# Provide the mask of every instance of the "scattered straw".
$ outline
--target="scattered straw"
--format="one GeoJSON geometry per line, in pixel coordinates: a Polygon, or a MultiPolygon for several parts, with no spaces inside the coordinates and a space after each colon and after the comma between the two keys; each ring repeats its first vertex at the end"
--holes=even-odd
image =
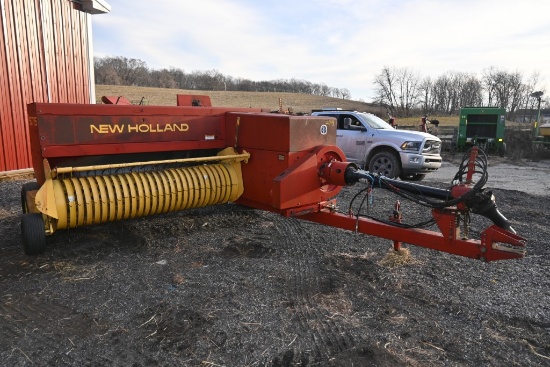
{"type": "Polygon", "coordinates": [[[526,345],[528,346],[532,353],[539,357],[549,360],[550,360],[550,357],[541,354],[536,351],[534,346],[530,344],[527,340],[523,340],[526,345]]]}
{"type": "Polygon", "coordinates": [[[392,248],[388,254],[381,260],[379,261],[379,265],[388,267],[393,268],[403,266],[411,262],[413,259],[408,248],[400,248],[397,252],[392,248]]]}

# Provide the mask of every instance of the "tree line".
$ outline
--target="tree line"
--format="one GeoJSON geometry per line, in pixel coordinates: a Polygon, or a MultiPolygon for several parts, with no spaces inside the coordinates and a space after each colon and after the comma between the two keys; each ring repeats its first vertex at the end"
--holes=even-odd
{"type": "Polygon", "coordinates": [[[237,78],[225,75],[216,70],[194,71],[188,73],[181,69],[172,67],[157,70],[149,68],[143,60],[123,57],[94,57],[95,83],[109,85],[127,85],[163,88],[173,88],[191,90],[239,91],[262,92],[280,92],[301,93],[345,99],[350,99],[351,95],[349,89],[330,87],[323,83],[314,83],[293,78],[289,80],[281,79],[266,81],[255,81],[244,78],[237,78]]]}
{"type": "Polygon", "coordinates": [[[537,109],[539,100],[531,95],[540,89],[539,75],[535,73],[529,79],[519,72],[510,72],[491,67],[483,71],[481,78],[471,73],[455,72],[448,72],[436,78],[422,77],[417,73],[407,68],[400,68],[384,67],[380,73],[375,77],[375,102],[386,107],[390,115],[398,117],[407,117],[419,111],[426,115],[457,115],[463,106],[484,106],[497,107],[506,109],[509,119],[513,119],[519,109],[537,109]]]}
{"type": "MultiPolygon", "coordinates": [[[[414,114],[435,115],[457,115],[463,106],[487,106],[505,108],[509,119],[513,119],[519,109],[536,109],[538,100],[530,95],[535,91],[541,90],[539,76],[536,72],[529,79],[519,72],[511,72],[491,67],[483,71],[481,77],[468,73],[451,71],[435,78],[423,77],[411,69],[385,66],[374,78],[375,94],[374,103],[385,106],[389,115],[397,117],[408,117],[414,114]]],[[[351,99],[350,91],[345,88],[330,87],[323,83],[314,83],[294,78],[263,81],[257,81],[225,75],[216,70],[186,72],[178,68],[150,69],[143,60],[117,56],[113,57],[94,58],[95,84],[116,85],[126,85],[193,90],[198,90],[301,93],[345,99],[351,99]]],[[[542,104],[548,107],[548,99],[542,104]]]]}

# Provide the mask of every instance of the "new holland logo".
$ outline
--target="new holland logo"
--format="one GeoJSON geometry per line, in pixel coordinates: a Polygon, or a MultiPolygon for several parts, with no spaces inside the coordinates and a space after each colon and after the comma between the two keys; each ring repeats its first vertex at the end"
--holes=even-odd
{"type": "Polygon", "coordinates": [[[93,134],[97,133],[100,134],[110,134],[133,133],[152,133],[175,132],[185,132],[189,130],[189,125],[185,123],[178,124],[167,124],[163,125],[159,124],[126,124],[114,125],[108,124],[90,125],[90,133],[93,134]]]}

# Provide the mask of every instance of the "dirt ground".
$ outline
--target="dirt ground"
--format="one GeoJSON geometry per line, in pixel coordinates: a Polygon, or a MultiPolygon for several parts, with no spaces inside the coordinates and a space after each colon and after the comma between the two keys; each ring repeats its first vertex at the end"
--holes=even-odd
{"type": "MultiPolygon", "coordinates": [[[[499,208],[529,245],[524,259],[486,263],[410,246],[411,260],[402,266],[394,267],[383,264],[391,246],[389,241],[230,204],[58,232],[50,238],[45,255],[30,258],[23,254],[20,235],[20,181],[0,182],[0,364],[4,366],[428,366],[550,366],[550,249],[547,230],[550,199],[545,190],[533,192],[525,182],[539,183],[548,188],[548,177],[539,173],[527,179],[523,164],[511,167],[494,191],[499,208]]],[[[385,218],[390,214],[397,197],[381,189],[375,191],[370,214],[385,218]]],[[[431,216],[428,209],[404,202],[403,209],[406,222],[416,223],[431,216]]],[[[444,171],[425,180],[428,185],[446,185],[455,171],[448,164],[449,176],[443,177],[444,171]]],[[[345,208],[360,186],[348,187],[338,196],[339,207],[345,208]]],[[[475,237],[490,224],[483,218],[473,215],[471,237],[475,237]]],[[[492,187],[490,166],[488,187],[492,187]]]]}

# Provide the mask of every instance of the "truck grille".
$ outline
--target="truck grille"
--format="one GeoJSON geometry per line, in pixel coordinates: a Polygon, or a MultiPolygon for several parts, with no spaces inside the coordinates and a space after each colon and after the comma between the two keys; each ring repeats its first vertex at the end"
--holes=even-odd
{"type": "Polygon", "coordinates": [[[423,150],[423,154],[438,155],[441,153],[441,142],[433,140],[427,140],[424,146],[423,150]]]}

